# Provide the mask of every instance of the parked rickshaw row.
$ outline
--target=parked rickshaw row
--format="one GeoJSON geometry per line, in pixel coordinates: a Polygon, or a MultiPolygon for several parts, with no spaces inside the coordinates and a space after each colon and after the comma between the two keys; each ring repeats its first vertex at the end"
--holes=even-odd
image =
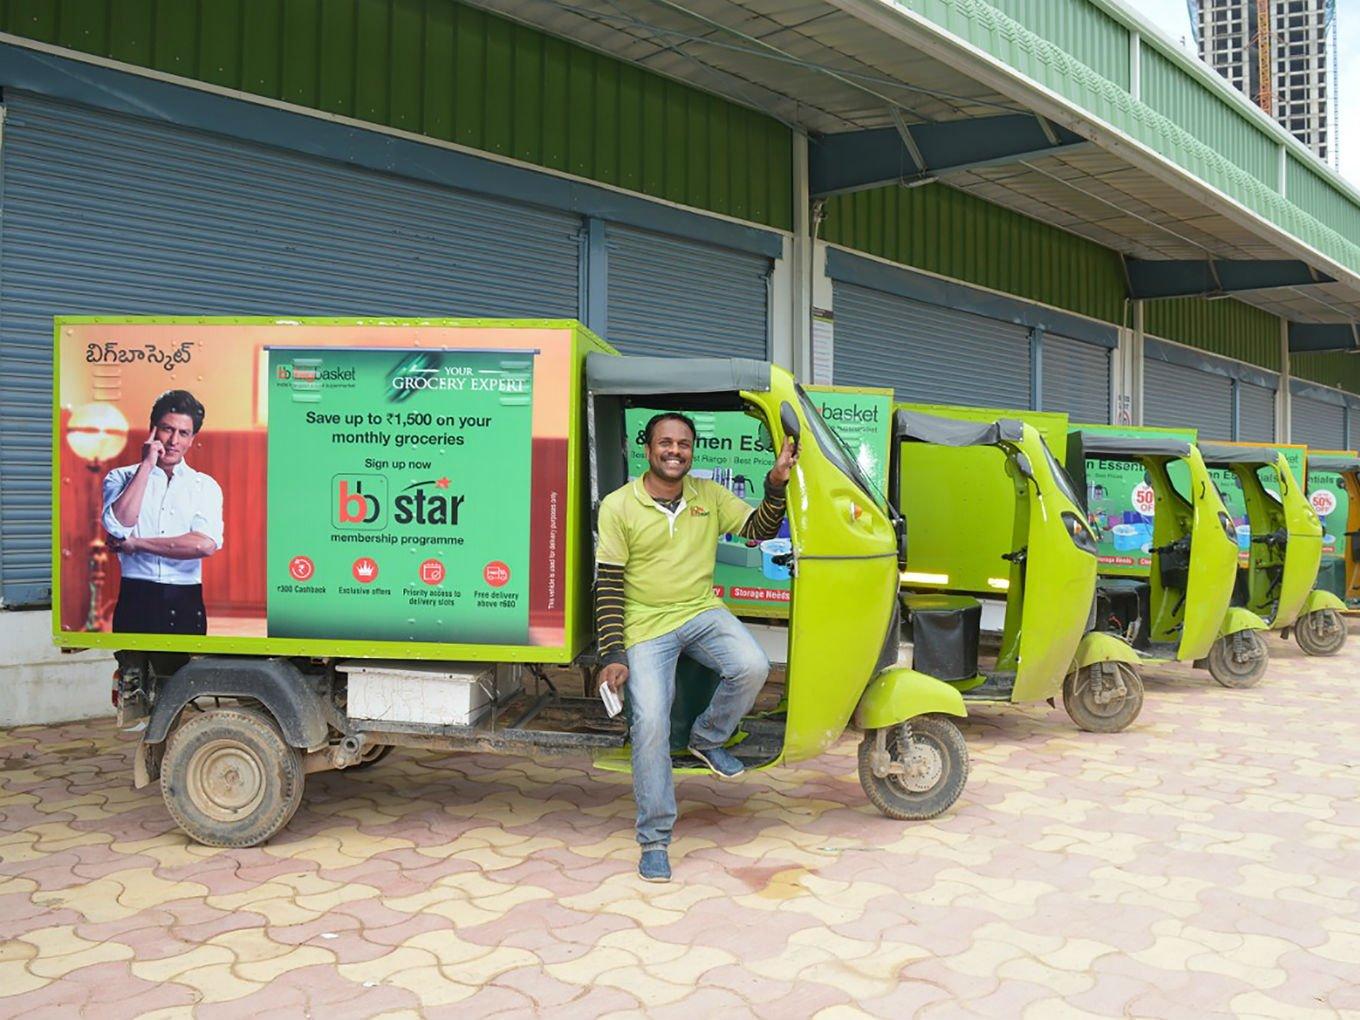
{"type": "MultiPolygon", "coordinates": [[[[793,438],[802,452],[788,485],[786,535],[747,552],[787,578],[787,613],[762,625],[783,646],[770,656],[782,668],[783,696],[747,719],[730,750],[751,770],[819,756],[853,726],[859,731],[858,777],[869,800],[889,818],[925,820],[949,810],[965,789],[969,757],[960,722],[974,704],[1057,703],[1081,730],[1110,735],[1133,725],[1144,703],[1143,667],[1175,660],[1201,666],[1227,688],[1249,687],[1268,675],[1270,631],[1294,636],[1307,655],[1334,655],[1346,641],[1345,615],[1360,605],[1360,457],[1343,451],[1312,453],[1295,468],[1277,444],[1225,443],[1193,432],[1072,423],[1063,414],[892,404],[884,488],[865,462],[885,452],[846,442],[788,370],[745,360],[620,357],[576,324],[534,324],[533,347],[562,343],[574,379],[567,382],[565,523],[572,576],[555,579],[574,601],[562,649],[535,659],[531,648],[484,658],[496,675],[476,716],[451,725],[356,714],[350,685],[394,664],[300,640],[248,654],[214,655],[210,643],[166,643],[151,635],[118,636],[120,723],[145,726],[137,757],[138,785],[158,778],[173,815],[195,840],[220,845],[249,845],[270,838],[295,811],[306,772],[367,765],[394,745],[517,754],[589,753],[607,768],[627,769],[627,715],[608,718],[592,686],[593,648],[581,621],[590,590],[591,522],[602,498],[629,480],[629,413],[638,409],[754,417],[774,451],[793,438]],[[548,674],[549,667],[579,670],[583,690],[567,694],[548,674]],[[1324,546],[1338,559],[1329,591],[1317,585],[1324,546]],[[212,771],[206,753],[251,766],[212,771]],[[1308,499],[1325,478],[1331,502],[1308,499]]],[[[672,717],[672,732],[686,732],[714,688],[703,666],[685,663],[672,717]]],[[[481,323],[478,344],[499,324],[506,349],[524,349],[513,324],[481,323]]],[[[477,649],[459,645],[459,659],[477,660],[477,649]]],[[[675,767],[690,767],[681,744],[675,767]]]]}

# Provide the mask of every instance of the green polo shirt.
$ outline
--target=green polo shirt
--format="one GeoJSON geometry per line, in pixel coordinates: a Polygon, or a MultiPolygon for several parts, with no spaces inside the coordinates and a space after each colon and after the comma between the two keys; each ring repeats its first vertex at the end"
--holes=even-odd
{"type": "Polygon", "coordinates": [[[712,591],[718,536],[738,532],[755,509],[723,486],[709,480],[686,477],[683,481],[683,504],[674,518],[652,500],[640,477],[606,496],[599,507],[597,562],[624,567],[624,639],[626,647],[666,634],[703,612],[724,605],[712,591]]]}

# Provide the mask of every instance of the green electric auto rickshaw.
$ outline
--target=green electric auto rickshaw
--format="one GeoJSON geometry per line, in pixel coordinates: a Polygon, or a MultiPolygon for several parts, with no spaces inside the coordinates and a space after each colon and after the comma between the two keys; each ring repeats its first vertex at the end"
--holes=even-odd
{"type": "MultiPolygon", "coordinates": [[[[1121,637],[1091,629],[1097,575],[1096,540],[1070,479],[1034,426],[1010,418],[982,424],[900,409],[895,412],[890,491],[908,520],[908,543],[901,598],[904,611],[904,656],[909,654],[918,669],[948,681],[961,692],[966,702],[1017,703],[1053,700],[1061,693],[1066,711],[1080,729],[1111,733],[1127,728],[1140,713],[1144,697],[1138,655],[1121,637]],[[985,460],[1009,476],[1015,496],[1009,549],[1001,553],[991,588],[1005,590],[1005,623],[995,664],[979,668],[981,600],[992,592],[966,591],[940,582],[946,575],[913,570],[911,510],[926,518],[932,511],[914,494],[929,491],[932,500],[970,488],[981,462],[965,448],[994,447],[999,454],[985,460]],[[953,449],[947,456],[911,457],[915,443],[953,449]],[[904,467],[904,453],[916,469],[904,467]]],[[[931,526],[976,531],[955,512],[947,522],[930,516],[931,526]]],[[[927,567],[941,566],[931,557],[927,567]]]]}
{"type": "Polygon", "coordinates": [[[1324,529],[1324,557],[1317,586],[1331,592],[1343,601],[1345,616],[1360,615],[1360,456],[1348,451],[1320,451],[1316,453],[1310,450],[1307,459],[1307,486],[1310,502],[1321,516],[1324,529]]]}
{"type": "MultiPolygon", "coordinates": [[[[587,359],[591,453],[591,486],[594,504],[627,479],[625,414],[629,407],[686,411],[743,411],[765,424],[777,450],[787,435],[800,443],[800,458],[790,481],[787,506],[791,551],[779,558],[791,573],[791,601],[787,631],[786,694],[780,711],[746,719],[732,752],[752,769],[817,757],[836,741],[853,718],[864,734],[859,749],[859,778],[871,802],[890,818],[917,819],[936,816],[956,801],[967,779],[967,751],[960,729],[947,717],[965,715],[963,700],[957,689],[921,671],[897,666],[899,618],[897,592],[902,530],[899,518],[787,371],[767,363],[734,359],[623,358],[592,354],[587,359]]],[[[676,763],[684,770],[683,738],[708,701],[717,678],[694,662],[683,659],[672,714],[673,747],[679,734],[676,763]]],[[[627,762],[620,749],[601,756],[601,766],[622,770],[627,762]]]]}
{"type": "Polygon", "coordinates": [[[1300,483],[1296,480],[1282,452],[1270,446],[1200,442],[1199,449],[1208,467],[1231,471],[1244,496],[1248,532],[1238,531],[1238,545],[1246,545],[1247,562],[1238,570],[1233,601],[1260,617],[1268,628],[1289,637],[1291,630],[1304,653],[1316,656],[1337,654],[1344,645],[1347,632],[1341,613],[1345,607],[1341,599],[1329,592],[1314,589],[1322,556],[1323,528],[1300,483]]]}
{"type": "Polygon", "coordinates": [[[1079,492],[1085,493],[1088,519],[1099,535],[1112,531],[1120,554],[1102,558],[1097,590],[1095,627],[1124,637],[1146,662],[1187,661],[1206,667],[1217,681],[1227,687],[1254,686],[1268,666],[1268,649],[1260,633],[1266,625],[1246,608],[1231,606],[1237,567],[1236,529],[1198,449],[1188,440],[1166,437],[1132,436],[1079,427],[1069,435],[1067,465],[1079,492]],[[1132,510],[1111,501],[1103,478],[1114,479],[1120,473],[1138,475],[1132,510]]]}

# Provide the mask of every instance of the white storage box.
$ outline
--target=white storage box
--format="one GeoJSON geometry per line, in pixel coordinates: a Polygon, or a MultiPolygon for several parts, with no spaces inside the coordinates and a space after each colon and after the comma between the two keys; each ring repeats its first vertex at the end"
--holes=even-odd
{"type": "Polygon", "coordinates": [[[518,688],[517,674],[510,666],[485,663],[375,660],[350,660],[337,664],[336,669],[348,676],[348,716],[354,719],[439,725],[470,725],[479,721],[491,706],[493,696],[499,700],[508,699],[518,688]]]}

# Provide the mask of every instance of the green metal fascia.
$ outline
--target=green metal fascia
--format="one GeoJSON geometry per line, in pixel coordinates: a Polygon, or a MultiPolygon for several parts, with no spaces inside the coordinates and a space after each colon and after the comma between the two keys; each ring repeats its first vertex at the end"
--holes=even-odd
{"type": "Polygon", "coordinates": [[[0,0],[0,31],[149,69],[451,142],[737,219],[786,230],[792,223],[792,137],[788,127],[755,111],[496,16],[444,0],[0,0]]]}
{"type": "Polygon", "coordinates": [[[827,201],[821,235],[824,240],[912,267],[1116,324],[1124,322],[1125,279],[1118,254],[1096,243],[941,184],[907,188],[895,185],[836,196],[827,201]]]}
{"type": "Polygon", "coordinates": [[[1290,358],[1290,373],[1297,378],[1348,391],[1353,394],[1360,394],[1360,358],[1349,352],[1292,354],[1290,358]]]}
{"type": "Polygon", "coordinates": [[[1208,300],[1196,297],[1144,301],[1144,326],[1145,334],[1181,343],[1276,372],[1282,369],[1279,317],[1233,299],[1208,300]]]}
{"type": "MultiPolygon", "coordinates": [[[[1349,272],[1360,276],[1360,246],[1320,218],[1318,208],[1306,210],[1281,196],[1277,191],[1213,146],[1215,140],[1232,149],[1224,137],[1211,131],[1208,142],[1194,133],[1201,120],[1185,125],[1131,95],[1126,86],[1097,71],[1052,39],[1045,38],[985,0],[897,0],[897,6],[931,22],[938,32],[948,33],[1079,108],[1083,113],[1150,150],[1349,272]]],[[[1285,140],[1282,130],[1277,140],[1268,124],[1253,125],[1240,114],[1233,114],[1274,144],[1285,144],[1292,156],[1297,149],[1285,140]]],[[[1360,193],[1323,177],[1340,198],[1360,208],[1360,193]]],[[[1147,48],[1164,57],[1171,51],[1156,36],[1144,36],[1147,48]]],[[[1114,12],[1116,6],[1102,0],[1099,7],[1114,12]]],[[[1186,80],[1208,93],[1211,85],[1186,80]]],[[[1235,153],[1242,160],[1248,157],[1243,151],[1235,153]]]]}

